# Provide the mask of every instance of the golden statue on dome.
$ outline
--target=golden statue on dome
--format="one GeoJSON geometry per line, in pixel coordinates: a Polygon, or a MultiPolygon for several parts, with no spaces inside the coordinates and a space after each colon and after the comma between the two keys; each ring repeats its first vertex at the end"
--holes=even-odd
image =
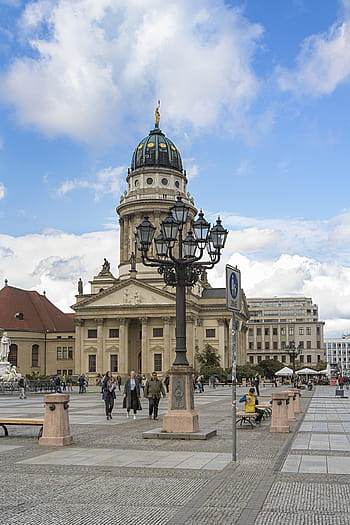
{"type": "Polygon", "coordinates": [[[158,100],[158,104],[155,110],[155,127],[159,128],[160,118],[160,110],[159,112],[160,106],[160,100],[158,100]]]}

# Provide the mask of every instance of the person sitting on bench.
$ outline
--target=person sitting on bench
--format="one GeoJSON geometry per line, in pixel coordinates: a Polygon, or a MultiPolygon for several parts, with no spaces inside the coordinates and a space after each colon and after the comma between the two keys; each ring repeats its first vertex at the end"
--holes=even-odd
{"type": "Polygon", "coordinates": [[[257,415],[255,419],[256,424],[260,424],[264,413],[264,411],[257,408],[258,403],[259,403],[257,398],[255,394],[255,388],[251,386],[248,393],[243,396],[239,401],[240,402],[245,402],[245,411],[248,413],[256,413],[257,415]]]}

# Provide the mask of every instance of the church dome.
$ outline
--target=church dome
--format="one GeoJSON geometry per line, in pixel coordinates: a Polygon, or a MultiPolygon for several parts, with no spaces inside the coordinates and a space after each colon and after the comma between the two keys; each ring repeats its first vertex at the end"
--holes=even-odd
{"type": "Polygon", "coordinates": [[[183,170],[180,153],[176,147],[170,139],[166,137],[164,133],[159,128],[159,120],[156,113],[156,123],[154,129],[150,131],[149,135],[141,140],[141,141],[134,151],[131,164],[131,172],[142,167],[164,167],[173,169],[182,172],[183,170]]]}

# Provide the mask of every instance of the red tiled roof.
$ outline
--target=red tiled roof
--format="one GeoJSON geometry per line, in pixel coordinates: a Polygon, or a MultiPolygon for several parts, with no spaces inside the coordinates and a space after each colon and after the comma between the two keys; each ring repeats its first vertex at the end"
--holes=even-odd
{"type": "Polygon", "coordinates": [[[44,296],[35,291],[24,290],[10,286],[6,286],[0,290],[0,327],[6,330],[25,330],[64,331],[74,331],[74,315],[64,313],[54,305],[44,296]],[[20,320],[14,317],[19,312],[24,313],[24,319],[20,320]]]}

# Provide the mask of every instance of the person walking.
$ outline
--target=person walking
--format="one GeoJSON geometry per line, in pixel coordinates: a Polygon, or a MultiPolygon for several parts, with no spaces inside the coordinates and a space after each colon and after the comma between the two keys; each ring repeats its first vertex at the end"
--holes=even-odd
{"type": "Polygon", "coordinates": [[[209,379],[211,387],[214,389],[216,388],[216,379],[214,375],[211,375],[209,379]]]}
{"type": "Polygon", "coordinates": [[[102,384],[102,397],[105,402],[105,411],[107,420],[112,419],[112,412],[114,405],[114,401],[116,397],[116,385],[110,371],[107,371],[104,377],[102,384]]]}
{"type": "Polygon", "coordinates": [[[149,404],[149,419],[152,419],[152,414],[154,420],[158,420],[158,412],[159,402],[162,394],[165,399],[166,395],[165,390],[162,382],[158,378],[156,372],[152,372],[151,378],[146,381],[144,392],[145,397],[148,398],[149,404]]]}
{"type": "Polygon", "coordinates": [[[203,375],[201,374],[200,374],[197,379],[198,391],[200,393],[204,393],[204,380],[205,380],[203,375]]]}
{"type": "Polygon", "coordinates": [[[55,388],[55,393],[62,393],[61,384],[61,379],[59,374],[54,378],[55,388]]]}
{"type": "Polygon", "coordinates": [[[79,389],[79,394],[84,393],[85,391],[85,378],[84,374],[81,374],[78,379],[79,389]]]}
{"type": "Polygon", "coordinates": [[[25,392],[25,385],[26,387],[25,378],[22,376],[21,376],[18,382],[18,386],[20,390],[20,394],[19,399],[26,399],[25,392]]]}
{"type": "Polygon", "coordinates": [[[73,391],[73,381],[71,376],[69,375],[67,379],[67,385],[68,391],[73,391]]]}
{"type": "Polygon", "coordinates": [[[116,378],[117,386],[118,386],[118,390],[119,392],[121,391],[121,387],[122,379],[120,375],[119,374],[116,378]]]}
{"type": "Polygon", "coordinates": [[[144,395],[145,391],[145,387],[147,380],[146,375],[145,377],[144,373],[140,381],[141,387],[144,395]]]}
{"type": "Polygon", "coordinates": [[[256,392],[259,397],[260,394],[259,388],[260,380],[259,375],[257,373],[254,379],[254,384],[256,392]]]}
{"type": "Polygon", "coordinates": [[[130,377],[126,381],[124,386],[123,403],[123,408],[126,408],[127,412],[127,418],[129,418],[130,409],[131,411],[132,409],[134,414],[133,418],[136,419],[136,415],[138,410],[142,410],[140,399],[140,384],[139,380],[136,376],[135,371],[130,371],[130,377]]]}
{"type": "Polygon", "coordinates": [[[166,390],[167,393],[169,393],[170,375],[166,375],[163,383],[164,383],[166,390]]]}
{"type": "Polygon", "coordinates": [[[62,390],[65,391],[67,390],[67,377],[64,373],[64,376],[63,374],[61,380],[62,386],[62,390]]]}

